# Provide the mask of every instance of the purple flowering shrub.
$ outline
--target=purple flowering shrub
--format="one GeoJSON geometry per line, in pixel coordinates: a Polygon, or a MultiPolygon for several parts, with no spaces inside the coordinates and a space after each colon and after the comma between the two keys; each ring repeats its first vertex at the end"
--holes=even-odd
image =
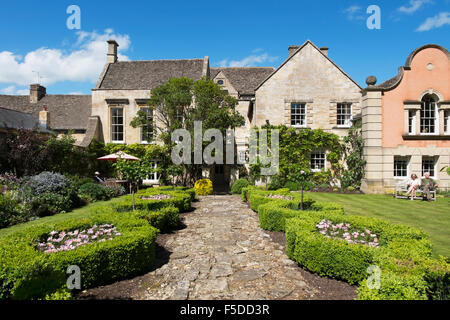
{"type": "Polygon", "coordinates": [[[99,226],[95,225],[88,229],[81,231],[77,230],[69,232],[61,232],[53,231],[48,234],[48,238],[44,241],[38,243],[37,246],[38,250],[42,251],[48,254],[63,251],[67,251],[76,249],[81,246],[87,245],[96,242],[101,242],[110,241],[121,235],[113,224],[104,224],[99,226]]]}
{"type": "Polygon", "coordinates": [[[156,195],[149,195],[141,197],[142,200],[161,200],[169,199],[173,198],[169,195],[163,194],[158,194],[156,195]]]}
{"type": "Polygon", "coordinates": [[[68,193],[68,192],[72,187],[72,181],[61,174],[48,172],[43,172],[35,176],[30,177],[24,180],[23,188],[26,190],[26,196],[38,196],[47,193],[54,193],[63,195],[68,193]]]}
{"type": "Polygon", "coordinates": [[[316,225],[317,228],[321,234],[328,238],[335,239],[343,240],[349,243],[366,245],[373,247],[378,247],[379,245],[378,236],[374,233],[367,229],[363,231],[351,226],[349,223],[344,223],[334,224],[328,220],[324,219],[316,225]]]}

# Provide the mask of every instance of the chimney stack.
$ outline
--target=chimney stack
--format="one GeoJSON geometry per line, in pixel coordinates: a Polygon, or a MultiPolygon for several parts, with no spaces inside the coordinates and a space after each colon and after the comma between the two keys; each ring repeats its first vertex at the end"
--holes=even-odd
{"type": "Polygon", "coordinates": [[[328,53],[329,49],[328,47],[321,47],[320,49],[323,54],[328,57],[328,53]]]}
{"type": "Polygon", "coordinates": [[[39,122],[42,128],[47,129],[49,129],[50,125],[50,115],[48,111],[46,106],[43,106],[42,112],[41,110],[39,113],[39,122]]]}
{"type": "Polygon", "coordinates": [[[117,54],[117,48],[119,47],[118,43],[114,40],[109,40],[107,41],[108,45],[107,62],[109,63],[113,63],[117,62],[118,59],[117,54]]]}
{"type": "Polygon", "coordinates": [[[289,57],[291,57],[296,50],[301,46],[297,45],[290,45],[288,49],[289,51],[289,57]]]}
{"type": "Polygon", "coordinates": [[[32,103],[36,103],[42,99],[46,94],[46,88],[42,86],[39,84],[31,84],[30,87],[30,102],[32,103]]]}

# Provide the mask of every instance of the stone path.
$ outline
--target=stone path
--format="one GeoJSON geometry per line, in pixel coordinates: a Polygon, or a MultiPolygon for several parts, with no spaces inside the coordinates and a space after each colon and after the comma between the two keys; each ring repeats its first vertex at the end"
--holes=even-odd
{"type": "Polygon", "coordinates": [[[169,261],[145,276],[145,281],[139,281],[140,290],[134,291],[131,298],[136,299],[190,299],[194,300],[213,299],[309,299],[318,292],[307,284],[296,264],[289,259],[280,245],[271,241],[270,236],[260,229],[257,215],[237,196],[225,196],[204,197],[194,204],[196,211],[182,215],[182,220],[186,227],[171,234],[165,236],[163,247],[170,252],[169,261]]]}

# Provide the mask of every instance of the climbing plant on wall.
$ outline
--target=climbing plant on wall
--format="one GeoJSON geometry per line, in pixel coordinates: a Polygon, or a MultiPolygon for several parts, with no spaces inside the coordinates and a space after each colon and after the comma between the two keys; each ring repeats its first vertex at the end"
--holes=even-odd
{"type": "Polygon", "coordinates": [[[346,164],[346,168],[343,171],[341,179],[341,185],[344,189],[350,186],[356,188],[360,188],[362,179],[364,178],[365,172],[365,168],[366,162],[363,157],[363,151],[364,143],[361,132],[361,124],[357,123],[350,129],[347,136],[343,140],[344,159],[346,164]]]}
{"type": "MultiPolygon", "coordinates": [[[[330,167],[325,171],[312,174],[312,181],[318,184],[323,183],[329,183],[334,179],[338,179],[342,168],[339,161],[342,156],[342,148],[339,137],[337,135],[320,130],[304,129],[297,129],[283,125],[277,126],[272,126],[266,125],[261,128],[268,130],[268,143],[270,148],[271,142],[271,132],[275,129],[279,129],[279,140],[280,144],[279,153],[279,172],[276,180],[282,184],[295,179],[297,172],[304,171],[310,171],[310,153],[317,150],[322,150],[326,151],[326,157],[330,167]]],[[[250,175],[254,176],[258,174],[260,168],[260,164],[252,165],[250,175]]]]}

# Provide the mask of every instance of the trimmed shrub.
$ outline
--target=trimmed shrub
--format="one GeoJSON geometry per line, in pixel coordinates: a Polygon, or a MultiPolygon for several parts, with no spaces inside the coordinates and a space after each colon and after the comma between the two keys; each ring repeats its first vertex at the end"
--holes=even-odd
{"type": "MultiPolygon", "coordinates": [[[[159,188],[148,188],[150,189],[140,190],[135,196],[135,208],[138,210],[143,210],[148,212],[157,211],[164,208],[169,207],[173,207],[177,208],[181,212],[191,211],[191,194],[183,191],[164,191],[159,188]],[[143,200],[147,196],[158,195],[160,194],[167,195],[171,197],[167,199],[157,200],[143,200]]],[[[132,211],[132,195],[121,197],[120,201],[110,204],[120,212],[128,211],[132,211]]]]}
{"type": "MultiPolygon", "coordinates": [[[[311,211],[301,211],[296,207],[292,208],[292,203],[288,201],[280,200],[276,200],[260,205],[258,208],[258,212],[260,224],[260,227],[266,230],[271,231],[277,231],[284,232],[286,229],[286,220],[290,218],[301,216],[305,212],[307,213],[311,211]]],[[[321,210],[323,214],[331,213],[344,214],[343,208],[338,205],[333,206],[332,203],[324,203],[321,210]],[[336,210],[333,208],[338,208],[336,210]]],[[[315,206],[315,208],[319,208],[321,203],[313,203],[310,207],[315,206]]]]}
{"type": "Polygon", "coordinates": [[[320,211],[307,213],[296,218],[288,220],[286,228],[287,250],[289,256],[307,269],[320,275],[344,280],[352,284],[358,283],[367,277],[366,271],[370,264],[375,264],[375,256],[386,250],[393,243],[406,239],[417,240],[417,246],[429,250],[431,245],[426,234],[422,231],[405,226],[395,225],[379,219],[355,216],[347,216],[340,214],[320,211]],[[378,235],[380,246],[379,248],[349,243],[339,239],[328,238],[319,233],[316,226],[323,218],[336,223],[349,223],[354,227],[358,227],[362,229],[367,229],[378,235]]]}
{"type": "Polygon", "coordinates": [[[288,188],[291,191],[300,191],[301,189],[301,184],[299,182],[295,182],[289,181],[284,185],[284,188],[288,188]]]}
{"type": "Polygon", "coordinates": [[[232,194],[240,194],[242,193],[242,189],[248,187],[249,185],[249,184],[248,180],[244,179],[239,179],[235,181],[232,186],[231,191],[232,194]]]}
{"type": "Polygon", "coordinates": [[[161,209],[158,211],[154,211],[150,212],[146,211],[138,211],[135,213],[139,218],[143,218],[147,219],[150,224],[154,227],[158,229],[162,232],[168,232],[178,227],[179,225],[179,210],[174,207],[170,206],[161,209]]]}
{"type": "Polygon", "coordinates": [[[164,186],[156,188],[156,190],[167,191],[181,191],[190,194],[192,202],[196,200],[196,193],[194,189],[192,188],[185,187],[181,186],[164,186]]]}
{"type": "Polygon", "coordinates": [[[69,219],[58,222],[34,225],[0,238],[0,299],[34,299],[43,298],[56,292],[66,285],[66,271],[69,266],[75,265],[80,267],[81,273],[82,289],[103,285],[122,279],[144,273],[150,270],[155,258],[155,244],[157,229],[151,226],[144,220],[138,218],[134,213],[123,213],[119,214],[112,208],[107,206],[95,209],[87,216],[77,217],[77,214],[71,215],[69,219]],[[70,251],[64,251],[48,254],[37,250],[37,242],[54,230],[67,232],[77,230],[83,230],[100,224],[113,224],[121,235],[109,241],[92,243],[70,251]]]}
{"type": "MultiPolygon", "coordinates": [[[[299,208],[300,203],[301,195],[297,193],[290,193],[288,189],[281,189],[274,191],[264,191],[252,189],[247,191],[247,195],[250,205],[251,209],[258,212],[258,207],[263,204],[274,201],[283,201],[288,203],[287,207],[295,210],[299,208]],[[293,198],[291,200],[275,199],[268,197],[270,195],[279,195],[293,198]]],[[[304,210],[308,210],[314,202],[310,197],[304,195],[303,202],[303,206],[304,210]]]]}
{"type": "Polygon", "coordinates": [[[310,210],[315,211],[335,211],[336,213],[340,213],[344,214],[344,210],[343,206],[337,203],[329,202],[315,202],[311,205],[310,210]]]}
{"type": "Polygon", "coordinates": [[[196,180],[194,187],[194,189],[197,195],[203,195],[203,196],[207,195],[211,195],[213,192],[213,185],[211,180],[209,179],[201,179],[197,181],[196,180]]]}

